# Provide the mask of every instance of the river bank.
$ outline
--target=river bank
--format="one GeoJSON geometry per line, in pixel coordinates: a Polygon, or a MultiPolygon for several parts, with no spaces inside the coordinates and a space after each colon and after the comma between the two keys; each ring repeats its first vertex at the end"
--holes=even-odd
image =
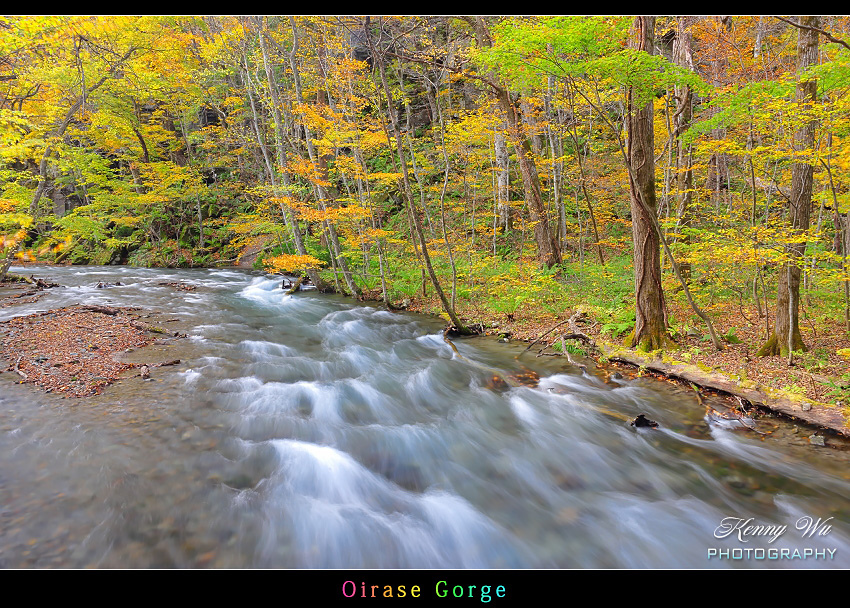
{"type": "MultiPolygon", "coordinates": [[[[811,349],[825,359],[817,374],[799,364],[790,368],[783,357],[756,358],[753,354],[758,347],[758,333],[751,322],[748,327],[736,319],[742,330],[729,332],[724,351],[718,352],[707,346],[698,331],[678,336],[674,347],[663,353],[647,354],[624,348],[602,331],[602,325],[585,312],[577,317],[583,334],[594,343],[592,349],[580,340],[561,341],[564,334],[572,333],[566,323],[568,317],[527,309],[508,316],[495,314],[483,308],[461,307],[459,312],[466,322],[478,324],[486,335],[497,336],[506,341],[533,343],[536,356],[563,356],[562,347],[568,343],[566,355],[571,360],[570,352],[590,357],[597,366],[626,365],[637,375],[648,373],[681,381],[699,388],[705,395],[724,394],[738,398],[740,413],[752,408],[762,408],[850,438],[850,408],[838,398],[826,400],[831,385],[835,394],[847,383],[839,374],[842,362],[840,357],[824,349],[827,343],[833,352],[843,347],[843,342],[823,335],[816,337],[811,349]]],[[[46,318],[42,315],[35,331],[32,319],[15,321],[28,324],[32,342],[21,351],[23,344],[11,339],[7,330],[2,344],[8,358],[15,359],[9,368],[28,381],[75,396],[96,394],[131,368],[143,366],[105,362],[132,343],[133,348],[153,343],[157,337],[150,332],[169,333],[149,322],[143,329],[134,310],[113,316],[69,309],[50,312],[46,318]],[[34,344],[47,341],[64,331],[58,327],[83,327],[87,323],[100,327],[98,336],[113,336],[114,341],[95,345],[96,357],[90,352],[85,356],[92,361],[92,373],[81,374],[72,362],[78,349],[68,348],[65,353],[46,358],[34,344]],[[27,352],[33,355],[16,359],[13,353],[27,352]],[[35,371],[50,367],[48,375],[35,371]],[[62,317],[70,315],[70,324],[62,317]],[[33,373],[38,380],[28,379],[33,373]]],[[[0,306],[5,307],[35,302],[44,291],[19,282],[5,284],[0,291],[0,306]]],[[[413,297],[404,302],[407,311],[444,317],[433,312],[440,308],[436,298],[413,297]]],[[[381,301],[378,293],[366,293],[360,299],[364,301],[381,301]]],[[[193,286],[176,284],[171,288],[191,290],[193,286]]],[[[674,314],[685,317],[687,310],[675,310],[674,314]]],[[[724,318],[726,326],[737,321],[724,318]]]]}
{"type": "MultiPolygon", "coordinates": [[[[730,515],[792,527],[803,515],[835,519],[835,529],[827,538],[801,539],[791,532],[775,543],[790,550],[835,549],[835,560],[768,564],[772,567],[846,567],[850,541],[846,533],[849,454],[828,437],[824,448],[811,445],[809,428],[764,415],[753,428],[707,416],[707,407],[722,408],[722,398],[699,398],[690,387],[579,358],[537,356],[538,345],[490,336],[444,340],[444,320],[331,294],[281,295],[280,279],[258,271],[113,267],[32,268],[33,275],[67,287],[46,289],[38,301],[0,309],[0,321],[86,306],[164,315],[136,320],[188,335],[163,345],[149,344],[119,358],[126,363],[153,363],[153,356],[183,361],[140,379],[138,366],[98,394],[72,399],[22,383],[14,371],[0,374],[0,553],[3,567],[186,568],[689,568],[760,567],[764,562],[708,560],[707,551],[719,544],[712,532],[730,515]],[[644,527],[622,523],[651,521],[671,534],[647,535],[644,527]],[[659,423],[656,429],[629,425],[639,415],[659,423]]],[[[117,315],[102,314],[101,332],[117,315]]]]}
{"type": "MultiPolygon", "coordinates": [[[[727,310],[715,321],[719,327],[741,327],[726,332],[723,351],[716,351],[700,332],[695,330],[676,336],[673,345],[662,353],[642,353],[623,347],[610,334],[603,332],[603,325],[580,306],[561,315],[554,315],[542,309],[526,308],[510,315],[496,314],[481,307],[460,305],[458,312],[465,321],[482,325],[486,334],[499,336],[506,340],[535,343],[534,351],[540,356],[563,356],[561,336],[572,332],[565,322],[579,311],[581,332],[593,341],[597,348],[589,348],[579,340],[567,340],[567,357],[570,350],[589,356],[598,365],[618,364],[632,368],[636,374],[650,373],[696,385],[707,395],[720,392],[746,400],[745,407],[757,406],[850,438],[850,381],[846,378],[848,363],[838,352],[850,347],[850,340],[843,338],[837,323],[834,333],[807,336],[809,349],[790,366],[784,357],[756,357],[755,353],[761,343],[759,329],[752,319],[759,319],[757,311],[727,310]],[[811,370],[813,360],[818,371],[811,370]]],[[[407,310],[434,314],[440,308],[437,298],[410,298],[407,310]]],[[[692,312],[686,307],[671,303],[671,318],[689,318],[692,312]]]]}

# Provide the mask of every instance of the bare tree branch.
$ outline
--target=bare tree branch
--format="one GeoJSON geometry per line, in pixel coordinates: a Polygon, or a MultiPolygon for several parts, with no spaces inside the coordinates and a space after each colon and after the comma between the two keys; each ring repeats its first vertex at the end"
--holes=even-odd
{"type": "Polygon", "coordinates": [[[823,29],[810,26],[803,25],[779,16],[773,16],[777,19],[800,29],[808,29],[820,33],[831,42],[839,44],[850,50],[850,44],[843,40],[837,38],[823,29]]]}

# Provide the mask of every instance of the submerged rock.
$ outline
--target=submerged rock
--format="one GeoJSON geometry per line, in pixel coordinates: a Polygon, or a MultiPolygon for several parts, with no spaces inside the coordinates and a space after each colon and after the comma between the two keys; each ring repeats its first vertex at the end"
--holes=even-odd
{"type": "Polygon", "coordinates": [[[639,428],[643,427],[656,428],[659,426],[657,422],[647,419],[644,414],[639,414],[629,425],[634,426],[639,428]]]}

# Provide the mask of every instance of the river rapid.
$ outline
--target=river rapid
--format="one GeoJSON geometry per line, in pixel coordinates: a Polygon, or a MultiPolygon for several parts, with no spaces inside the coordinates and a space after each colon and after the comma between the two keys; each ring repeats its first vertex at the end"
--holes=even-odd
{"type": "Polygon", "coordinates": [[[0,320],[74,304],[138,306],[166,321],[168,329],[189,335],[129,354],[141,363],[154,356],[182,361],[180,365],[152,369],[151,379],[125,378],[93,398],[65,399],[21,383],[14,372],[0,373],[0,568],[19,568],[850,568],[848,451],[808,444],[812,430],[779,420],[759,421],[768,436],[706,418],[705,409],[688,389],[649,379],[610,378],[590,364],[586,372],[560,358],[522,354],[525,344],[504,344],[488,337],[456,340],[457,353],[442,339],[442,321],[310,291],[285,296],[278,277],[245,270],[171,270],[122,267],[30,267],[11,270],[62,284],[36,302],[0,309],[0,320]],[[660,424],[659,429],[636,429],[627,422],[641,413],[660,424]],[[493,381],[518,375],[540,377],[528,386],[493,381]],[[197,287],[188,293],[160,283],[177,281],[197,287]],[[98,281],[123,284],[99,290],[98,281]]]}

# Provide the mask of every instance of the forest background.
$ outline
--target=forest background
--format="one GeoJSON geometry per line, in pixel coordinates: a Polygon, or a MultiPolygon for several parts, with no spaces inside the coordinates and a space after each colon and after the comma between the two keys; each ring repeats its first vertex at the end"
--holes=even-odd
{"type": "Polygon", "coordinates": [[[548,330],[581,323],[585,337],[665,354],[709,371],[718,370],[743,386],[756,384],[846,407],[850,401],[850,111],[850,18],[834,16],[483,17],[223,16],[0,16],[0,274],[5,277],[11,265],[31,262],[191,267],[241,265],[308,276],[317,287],[416,311],[441,314],[459,331],[474,326],[507,339],[547,337],[540,343],[564,354],[585,355],[586,343],[548,330]]]}

